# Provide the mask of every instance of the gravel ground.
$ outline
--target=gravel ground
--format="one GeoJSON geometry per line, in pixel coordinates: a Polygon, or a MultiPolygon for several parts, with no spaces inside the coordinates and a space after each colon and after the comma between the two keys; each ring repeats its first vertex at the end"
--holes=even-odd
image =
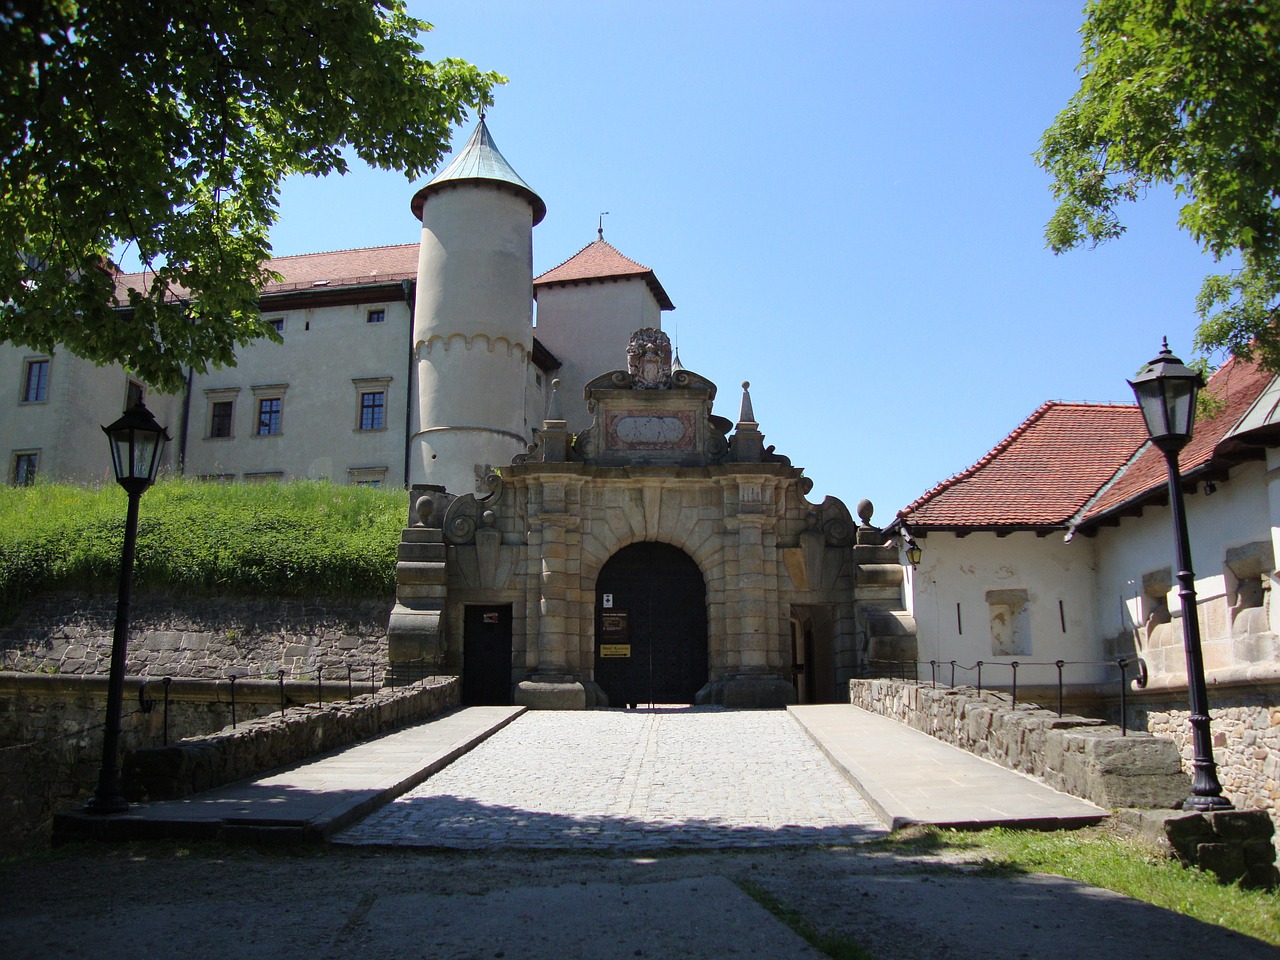
{"type": "Polygon", "coordinates": [[[11,960],[58,957],[129,958],[343,958],[356,955],[447,958],[737,956],[808,957],[819,956],[737,892],[743,882],[763,889],[818,930],[852,938],[879,960],[958,957],[1117,960],[1161,960],[1224,954],[1235,959],[1280,957],[1276,948],[1111,893],[1049,876],[991,877],[977,875],[961,855],[934,856],[861,848],[786,848],[690,853],[429,852],[387,848],[322,846],[281,850],[153,843],[122,847],[76,846],[0,865],[0,955],[11,960]]]}

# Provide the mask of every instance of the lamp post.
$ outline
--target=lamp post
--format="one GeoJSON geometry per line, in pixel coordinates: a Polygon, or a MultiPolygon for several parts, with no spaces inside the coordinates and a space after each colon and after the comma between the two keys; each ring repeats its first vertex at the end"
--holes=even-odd
{"type": "Polygon", "coordinates": [[[1163,452],[1167,465],[1170,503],[1175,531],[1178,591],[1180,599],[1190,704],[1190,723],[1193,745],[1193,779],[1191,796],[1183,802],[1182,809],[1202,812],[1232,809],[1232,804],[1223,796],[1213,757],[1206,689],[1189,539],[1178,461],[1178,453],[1191,439],[1198,391],[1205,385],[1199,374],[1187,367],[1169,351],[1166,339],[1158,356],[1144,367],[1129,385],[1134,390],[1153,444],[1163,452]]]}
{"type": "Polygon", "coordinates": [[[131,590],[139,501],[142,494],[155,480],[165,443],[171,439],[140,399],[116,421],[103,429],[108,438],[115,478],[129,496],[122,557],[116,618],[113,637],[102,758],[97,788],[85,808],[89,813],[108,814],[126,811],[128,805],[121,792],[118,757],[131,590]]]}

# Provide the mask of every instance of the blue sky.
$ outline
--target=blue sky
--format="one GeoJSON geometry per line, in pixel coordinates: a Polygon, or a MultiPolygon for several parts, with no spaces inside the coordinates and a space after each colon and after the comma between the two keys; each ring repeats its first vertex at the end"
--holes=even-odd
{"type": "MultiPolygon", "coordinates": [[[[952,0],[948,2],[612,3],[453,1],[409,4],[437,29],[425,39],[429,57],[457,56],[510,77],[487,116],[492,134],[509,162],[547,203],[549,215],[534,231],[535,273],[550,269],[594,239],[598,213],[605,210],[605,237],[624,254],[653,268],[678,308],[663,317],[685,364],[719,384],[717,412],[736,419],[742,380],[751,380],[754,408],[766,438],[816,481],[812,498],[872,499],[880,524],[928,488],[974,462],[1046,400],[1132,401],[1125,379],[1158,351],[1162,334],[1185,359],[1191,355],[1195,290],[1214,266],[1176,226],[1175,204],[1161,193],[1126,211],[1127,236],[1107,246],[1055,256],[1043,247],[1043,226],[1053,207],[1048,178],[1031,160],[1041,133],[1076,88],[1082,0],[952,0]]],[[[421,227],[407,207],[416,186],[399,174],[361,170],[342,178],[290,180],[272,241],[277,255],[416,241],[421,227]]]]}

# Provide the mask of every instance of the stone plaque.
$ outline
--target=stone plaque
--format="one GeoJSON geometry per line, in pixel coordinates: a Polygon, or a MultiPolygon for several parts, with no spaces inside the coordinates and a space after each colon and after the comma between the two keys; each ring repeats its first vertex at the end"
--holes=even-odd
{"type": "Polygon", "coordinates": [[[612,413],[608,416],[606,440],[608,450],[652,450],[691,451],[695,449],[696,435],[693,412],[685,410],[657,414],[639,411],[620,411],[612,413]]]}

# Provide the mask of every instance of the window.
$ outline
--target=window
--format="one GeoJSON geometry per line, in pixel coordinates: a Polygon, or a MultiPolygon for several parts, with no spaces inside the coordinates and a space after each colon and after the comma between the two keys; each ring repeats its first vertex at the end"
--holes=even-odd
{"type": "Polygon", "coordinates": [[[43,402],[47,400],[49,365],[50,361],[46,359],[34,359],[26,361],[22,398],[22,402],[27,403],[43,402]]]}
{"type": "Polygon", "coordinates": [[[385,309],[371,309],[367,311],[366,319],[367,323],[381,323],[385,321],[385,309]]]}
{"type": "Polygon", "coordinates": [[[285,319],[282,317],[267,319],[267,323],[278,333],[283,334],[285,327],[285,319]]]}
{"type": "Polygon", "coordinates": [[[267,483],[284,481],[284,471],[258,471],[256,472],[245,472],[243,476],[244,481],[248,483],[267,483]]]}
{"type": "Polygon", "coordinates": [[[210,425],[209,434],[210,438],[230,438],[232,434],[233,412],[233,401],[216,401],[211,406],[210,425]]]}
{"type": "Polygon", "coordinates": [[[387,471],[387,467],[357,467],[348,469],[349,480],[352,485],[374,487],[381,487],[385,481],[387,471]]]}
{"type": "Polygon", "coordinates": [[[129,409],[143,402],[144,398],[144,387],[140,382],[130,379],[127,386],[125,404],[125,409],[129,409]]]}
{"type": "Polygon", "coordinates": [[[354,378],[352,382],[357,394],[358,400],[354,430],[358,431],[379,431],[387,429],[386,414],[386,403],[391,377],[372,377],[370,378],[354,378]]]}
{"type": "Polygon", "coordinates": [[[277,397],[271,398],[260,398],[258,408],[258,419],[256,431],[257,436],[272,436],[281,434],[282,398],[277,397]]]}
{"type": "Polygon", "coordinates": [[[256,404],[256,417],[254,421],[253,436],[258,437],[278,436],[282,434],[283,396],[287,388],[287,384],[268,384],[252,386],[256,404]]]}
{"type": "Polygon", "coordinates": [[[36,478],[39,458],[39,451],[19,451],[14,455],[11,479],[13,484],[19,486],[28,486],[33,484],[36,478]]]}
{"type": "Polygon", "coordinates": [[[385,428],[385,393],[381,391],[362,392],[360,400],[360,430],[381,430],[385,428]]]}
{"type": "Polygon", "coordinates": [[[203,482],[212,482],[225,483],[234,481],[236,475],[232,473],[230,474],[202,474],[198,475],[197,479],[203,482]]]}
{"type": "Polygon", "coordinates": [[[231,439],[234,435],[235,400],[241,388],[234,388],[217,388],[205,390],[207,406],[205,439],[231,439]]]}

